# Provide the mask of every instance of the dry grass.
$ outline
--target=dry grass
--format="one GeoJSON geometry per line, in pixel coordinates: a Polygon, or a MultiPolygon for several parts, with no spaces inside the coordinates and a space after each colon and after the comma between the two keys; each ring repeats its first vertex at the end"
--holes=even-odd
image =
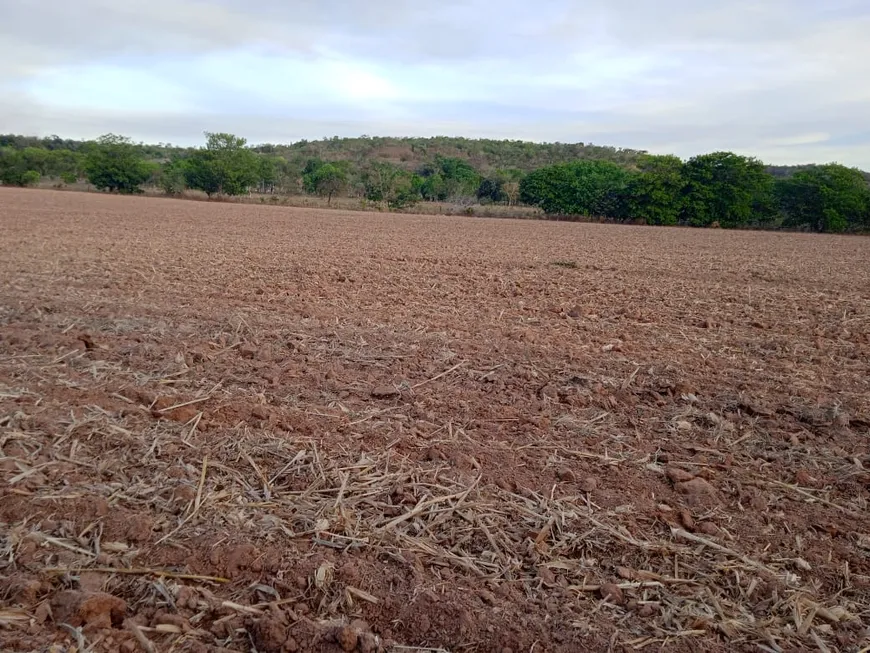
{"type": "MultiPolygon", "coordinates": [[[[178,199],[237,204],[246,204],[314,209],[330,209],[346,211],[385,213],[392,212],[385,202],[373,202],[363,198],[349,197],[336,197],[331,200],[309,195],[253,192],[248,195],[232,197],[228,196],[210,199],[203,191],[187,189],[178,199]]],[[[435,202],[421,201],[400,212],[422,215],[469,216],[495,218],[540,219],[544,215],[541,209],[529,206],[494,204],[463,204],[447,202],[435,202]]],[[[77,192],[98,192],[90,185],[84,182],[61,186],[52,182],[44,182],[40,188],[77,192]]],[[[167,198],[164,192],[156,188],[146,188],[144,193],[146,197],[167,198]]]]}

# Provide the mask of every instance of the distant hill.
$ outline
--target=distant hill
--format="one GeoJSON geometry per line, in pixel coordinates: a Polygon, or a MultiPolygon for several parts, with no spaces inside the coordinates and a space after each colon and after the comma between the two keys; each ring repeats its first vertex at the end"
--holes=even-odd
{"type": "MultiPolygon", "coordinates": [[[[325,161],[348,161],[358,164],[374,161],[387,162],[411,171],[418,169],[438,156],[459,158],[467,161],[483,175],[496,170],[517,170],[528,172],[550,165],[585,159],[609,161],[630,167],[647,151],[583,143],[540,143],[516,140],[475,139],[443,136],[423,138],[407,137],[381,137],[364,135],[356,138],[343,138],[335,137],[312,141],[302,140],[289,144],[257,144],[250,148],[262,154],[272,154],[303,165],[309,159],[319,159],[325,161]]],[[[6,134],[0,136],[0,147],[10,147],[17,150],[31,147],[53,150],[81,151],[87,142],[57,136],[41,137],[6,134]]],[[[176,155],[190,152],[195,148],[160,143],[156,144],[142,144],[146,157],[156,161],[165,161],[176,155]]],[[[790,166],[768,165],[766,170],[776,177],[787,177],[802,169],[811,168],[812,164],[790,166]]],[[[863,174],[870,182],[870,171],[863,174]]]]}
{"type": "Polygon", "coordinates": [[[296,159],[318,158],[326,161],[349,160],[355,163],[376,160],[388,162],[412,171],[438,156],[459,158],[466,161],[483,174],[499,169],[517,169],[527,172],[549,165],[582,159],[606,160],[630,166],[645,151],[582,143],[536,143],[514,140],[473,139],[457,137],[403,138],[362,136],[357,138],[333,138],[314,141],[301,141],[288,145],[266,144],[256,145],[253,149],[262,153],[275,154],[291,160],[296,159]]]}

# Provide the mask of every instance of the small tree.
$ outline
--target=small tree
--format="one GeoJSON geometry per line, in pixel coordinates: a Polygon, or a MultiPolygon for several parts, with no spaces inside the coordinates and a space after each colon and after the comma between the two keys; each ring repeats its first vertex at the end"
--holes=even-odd
{"type": "Polygon", "coordinates": [[[85,173],[89,182],[99,189],[127,194],[143,192],[141,186],[152,175],[152,167],[145,160],[140,148],[128,138],[112,134],[106,134],[98,139],[91,147],[85,159],[85,173]]]}
{"type": "Polygon", "coordinates": [[[246,147],[246,139],[227,133],[206,133],[207,141],[205,148],[197,150],[188,160],[185,173],[187,185],[191,188],[202,190],[210,197],[215,194],[238,195],[247,193],[252,186],[256,185],[258,178],[258,157],[254,152],[246,147]]]}
{"type": "Polygon", "coordinates": [[[259,155],[257,163],[257,171],[259,190],[264,193],[268,192],[273,194],[278,177],[278,173],[280,158],[264,155],[259,155]]]}
{"type": "Polygon", "coordinates": [[[393,192],[395,187],[403,172],[400,168],[391,164],[384,162],[374,162],[363,171],[362,180],[366,199],[372,201],[377,202],[388,201],[393,192]]]}
{"type": "Polygon", "coordinates": [[[479,201],[484,202],[500,203],[508,200],[508,196],[504,188],[506,182],[502,179],[497,177],[489,177],[481,180],[476,194],[479,201]]]}
{"type": "Polygon", "coordinates": [[[340,192],[346,187],[348,180],[346,172],[341,168],[333,164],[329,163],[321,166],[314,171],[311,175],[310,183],[316,193],[322,197],[327,197],[327,202],[330,206],[332,197],[340,192]]]}

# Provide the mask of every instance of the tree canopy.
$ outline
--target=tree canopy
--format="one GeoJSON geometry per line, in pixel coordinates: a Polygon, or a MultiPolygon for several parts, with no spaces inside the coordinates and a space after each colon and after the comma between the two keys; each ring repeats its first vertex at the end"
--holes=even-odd
{"type": "Polygon", "coordinates": [[[683,193],[687,183],[683,171],[683,163],[678,157],[670,155],[644,155],[639,158],[637,165],[638,171],[630,180],[626,190],[626,210],[629,215],[653,225],[674,225],[678,223],[683,209],[683,193]]]}
{"type": "Polygon", "coordinates": [[[854,227],[870,227],[870,189],[860,170],[836,164],[828,164],[796,172],[792,177],[776,181],[775,193],[778,203],[785,216],[785,225],[795,227],[806,227],[819,232],[841,232],[854,227]]]}
{"type": "Polygon", "coordinates": [[[155,169],[153,165],[146,161],[142,150],[127,137],[110,134],[102,136],[88,148],[85,160],[84,171],[89,182],[99,189],[128,194],[142,192],[142,186],[151,176],[155,169]]]}
{"type": "Polygon", "coordinates": [[[685,222],[693,226],[709,226],[715,223],[723,227],[736,227],[746,225],[754,220],[762,221],[773,216],[773,177],[766,172],[764,164],[754,158],[742,156],[729,152],[716,152],[690,158],[682,168],[686,183],[682,209],[685,222]]]}
{"type": "Polygon", "coordinates": [[[520,199],[527,204],[541,207],[548,214],[616,217],[624,212],[623,198],[632,176],[628,170],[614,163],[603,161],[579,161],[571,163],[560,164],[540,169],[527,175],[520,184],[520,199]]]}
{"type": "Polygon", "coordinates": [[[185,175],[188,187],[204,191],[209,197],[215,194],[232,196],[246,193],[257,183],[260,170],[258,156],[251,150],[246,147],[246,139],[227,133],[214,133],[206,132],[206,147],[195,151],[187,160],[185,168],[185,175]]]}

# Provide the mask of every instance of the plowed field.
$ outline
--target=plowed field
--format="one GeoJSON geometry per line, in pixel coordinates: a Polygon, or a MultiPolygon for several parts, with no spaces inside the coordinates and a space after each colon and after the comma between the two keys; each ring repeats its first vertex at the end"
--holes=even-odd
{"type": "Polygon", "coordinates": [[[870,238],[351,213],[0,188],[0,648],[4,651],[453,651],[860,651],[870,641],[870,238]]]}

